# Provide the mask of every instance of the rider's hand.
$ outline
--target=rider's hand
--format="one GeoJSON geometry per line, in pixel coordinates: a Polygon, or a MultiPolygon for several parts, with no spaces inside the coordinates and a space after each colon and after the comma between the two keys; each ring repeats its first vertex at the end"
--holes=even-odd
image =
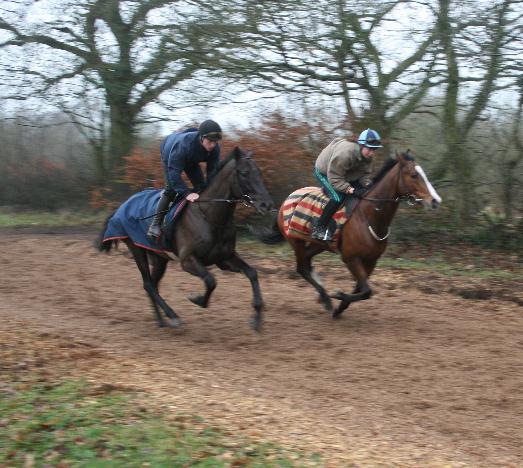
{"type": "Polygon", "coordinates": [[[355,190],[353,187],[349,187],[348,191],[347,189],[347,194],[353,194],[355,190]]]}
{"type": "Polygon", "coordinates": [[[353,190],[352,195],[354,197],[359,198],[363,198],[368,190],[367,188],[360,188],[353,190]]]}
{"type": "Polygon", "coordinates": [[[199,198],[199,194],[197,193],[191,193],[186,197],[187,201],[192,202],[196,201],[199,198]]]}

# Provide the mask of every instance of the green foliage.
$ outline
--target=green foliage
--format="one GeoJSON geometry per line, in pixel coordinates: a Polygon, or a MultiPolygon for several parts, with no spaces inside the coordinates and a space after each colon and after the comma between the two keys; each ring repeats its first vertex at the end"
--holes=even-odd
{"type": "Polygon", "coordinates": [[[65,463],[69,466],[115,467],[120,466],[192,466],[209,467],[230,466],[236,463],[248,466],[296,466],[291,458],[299,458],[267,444],[231,443],[222,431],[213,427],[202,425],[196,418],[188,429],[186,422],[168,422],[161,417],[135,405],[131,395],[118,393],[100,396],[83,382],[67,382],[56,386],[39,384],[29,388],[19,387],[0,394],[0,412],[3,420],[0,429],[0,466],[26,466],[29,460],[38,466],[65,463]]]}
{"type": "Polygon", "coordinates": [[[315,456],[300,457],[268,444],[252,444],[245,440],[231,442],[230,437],[219,429],[203,424],[196,419],[181,418],[173,422],[166,421],[163,417],[137,405],[132,395],[112,391],[101,395],[83,382],[73,381],[55,385],[39,384],[32,386],[17,385],[0,392],[0,466],[62,466],[99,468],[106,467],[139,467],[143,466],[164,467],[190,466],[199,467],[223,467],[230,466],[273,467],[316,466],[315,456]]]}
{"type": "Polygon", "coordinates": [[[72,226],[93,225],[100,226],[107,215],[105,212],[95,212],[83,210],[72,211],[70,210],[60,210],[52,213],[44,211],[26,210],[19,210],[4,208],[0,210],[0,227],[9,228],[27,226],[52,226],[56,227],[65,226],[72,226]]]}
{"type": "Polygon", "coordinates": [[[479,266],[473,269],[464,269],[462,264],[449,263],[449,260],[441,257],[436,254],[422,259],[408,258],[408,254],[401,257],[393,256],[386,254],[380,260],[380,267],[384,266],[407,271],[428,271],[450,277],[466,277],[470,278],[497,279],[523,280],[523,275],[518,275],[511,271],[496,268],[479,266]]]}
{"type": "Polygon", "coordinates": [[[523,221],[520,220],[518,224],[514,223],[504,222],[491,223],[479,222],[475,227],[475,229],[467,231],[464,236],[464,241],[476,245],[484,246],[488,248],[498,249],[519,252],[523,252],[523,221]]]}

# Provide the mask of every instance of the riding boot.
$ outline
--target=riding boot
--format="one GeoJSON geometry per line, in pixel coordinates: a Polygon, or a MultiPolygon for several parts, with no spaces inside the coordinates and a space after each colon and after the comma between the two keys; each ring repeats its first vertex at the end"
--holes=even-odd
{"type": "Polygon", "coordinates": [[[328,228],[329,222],[332,217],[338,209],[341,203],[331,198],[326,205],[320,218],[314,223],[311,235],[312,238],[320,240],[328,241],[332,241],[332,234],[330,233],[328,228]]]}
{"type": "Polygon", "coordinates": [[[161,226],[164,218],[169,206],[171,199],[164,191],[158,203],[155,215],[154,214],[153,220],[148,230],[147,235],[151,239],[156,240],[160,237],[161,233],[161,226]]]}

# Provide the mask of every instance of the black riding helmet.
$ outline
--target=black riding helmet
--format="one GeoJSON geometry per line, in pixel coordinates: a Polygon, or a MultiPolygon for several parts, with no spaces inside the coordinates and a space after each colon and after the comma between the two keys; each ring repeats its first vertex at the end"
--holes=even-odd
{"type": "Polygon", "coordinates": [[[200,125],[198,130],[201,138],[203,139],[204,137],[212,141],[218,141],[222,139],[222,132],[221,128],[218,123],[214,121],[209,119],[202,122],[200,125]]]}

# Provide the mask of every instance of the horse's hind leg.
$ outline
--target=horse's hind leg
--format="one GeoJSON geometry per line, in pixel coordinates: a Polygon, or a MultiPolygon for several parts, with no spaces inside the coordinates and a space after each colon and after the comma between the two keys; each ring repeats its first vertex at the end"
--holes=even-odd
{"type": "Polygon", "coordinates": [[[253,292],[253,306],[255,310],[255,313],[251,321],[251,325],[254,330],[260,331],[262,320],[262,316],[263,302],[256,269],[247,264],[235,251],[233,256],[225,261],[218,264],[220,268],[229,270],[235,272],[243,272],[247,277],[250,280],[253,292]]]}
{"type": "Polygon", "coordinates": [[[148,256],[149,257],[152,269],[151,270],[151,279],[153,287],[156,292],[160,304],[163,304],[162,307],[163,310],[169,319],[168,323],[170,327],[176,328],[182,324],[181,320],[171,307],[167,305],[163,299],[159,294],[159,289],[158,288],[160,280],[163,278],[169,260],[154,254],[148,256]]]}
{"type": "Polygon", "coordinates": [[[326,290],[321,284],[319,276],[314,270],[312,266],[312,258],[317,254],[322,252],[326,249],[318,244],[311,244],[307,246],[304,240],[293,239],[288,241],[292,246],[294,250],[296,259],[296,266],[297,272],[317,290],[319,294],[319,299],[329,313],[332,313],[333,309],[332,302],[326,290]]]}
{"type": "Polygon", "coordinates": [[[206,289],[204,294],[200,295],[192,295],[188,296],[188,299],[195,304],[203,308],[207,308],[210,297],[216,286],[216,281],[213,275],[208,271],[206,267],[193,256],[192,255],[185,258],[181,261],[181,265],[184,270],[193,275],[201,278],[204,282],[206,289]]]}
{"type": "Polygon", "coordinates": [[[165,271],[166,265],[166,260],[157,256],[152,256],[153,270],[152,276],[149,266],[148,254],[145,249],[136,246],[130,241],[126,243],[133,256],[139,270],[142,276],[143,286],[150,299],[160,327],[164,327],[166,324],[159,308],[160,307],[170,319],[167,323],[169,326],[175,328],[181,325],[181,321],[175,312],[168,305],[160,295],[157,288],[159,282],[165,271]],[[165,260],[165,264],[161,261],[165,260]]]}

